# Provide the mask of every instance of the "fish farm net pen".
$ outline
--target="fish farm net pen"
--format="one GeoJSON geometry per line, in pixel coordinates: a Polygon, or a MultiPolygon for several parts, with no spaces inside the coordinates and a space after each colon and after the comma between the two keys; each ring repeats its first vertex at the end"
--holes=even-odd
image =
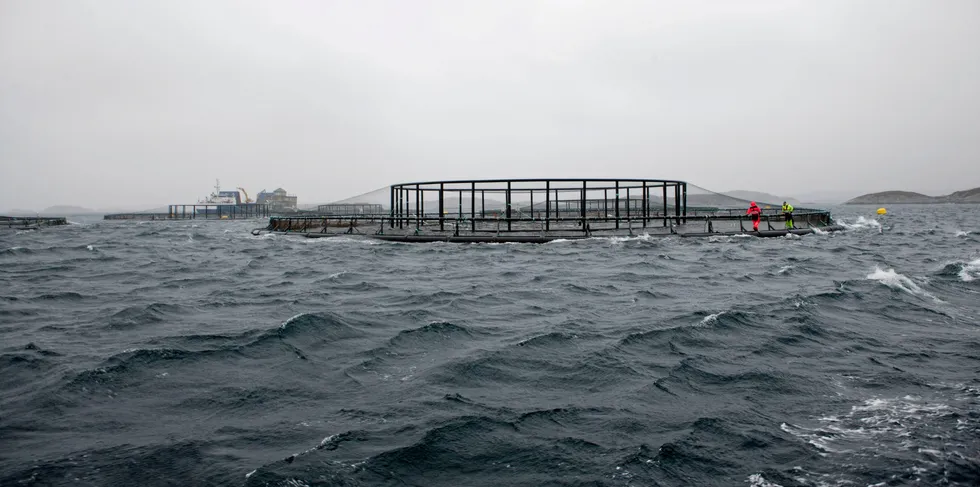
{"type": "Polygon", "coordinates": [[[407,242],[517,242],[538,243],[561,239],[579,239],[600,236],[627,236],[639,234],[688,237],[700,237],[742,234],[761,237],[810,234],[816,231],[836,231],[844,228],[835,224],[828,209],[795,208],[790,216],[783,212],[781,202],[760,202],[759,229],[754,229],[752,217],[746,214],[750,201],[716,193],[680,180],[650,179],[508,179],[454,180],[401,183],[326,205],[304,215],[271,216],[268,226],[253,233],[264,231],[295,233],[317,238],[356,234],[383,240],[407,242]]]}

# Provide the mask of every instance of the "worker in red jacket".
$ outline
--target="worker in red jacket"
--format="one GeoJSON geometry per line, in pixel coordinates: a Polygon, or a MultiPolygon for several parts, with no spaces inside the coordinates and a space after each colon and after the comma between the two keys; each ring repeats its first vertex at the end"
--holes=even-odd
{"type": "Polygon", "coordinates": [[[753,222],[753,227],[754,231],[758,231],[761,218],[761,209],[757,206],[756,202],[752,201],[749,208],[747,210],[746,214],[750,216],[750,217],[753,222]]]}

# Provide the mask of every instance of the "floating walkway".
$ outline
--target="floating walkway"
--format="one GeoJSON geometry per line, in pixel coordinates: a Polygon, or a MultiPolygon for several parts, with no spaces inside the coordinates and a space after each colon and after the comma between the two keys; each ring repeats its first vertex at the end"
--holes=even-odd
{"type": "Polygon", "coordinates": [[[0,216],[0,229],[33,230],[39,229],[42,227],[68,225],[67,217],[22,217],[0,216]]]}
{"type": "Polygon", "coordinates": [[[792,213],[793,225],[788,227],[780,202],[760,203],[763,212],[759,231],[754,231],[752,222],[745,214],[748,202],[698,188],[683,181],[643,179],[502,179],[437,181],[398,184],[388,187],[386,205],[368,201],[347,205],[358,210],[355,214],[340,214],[341,205],[330,205],[330,214],[310,216],[279,216],[271,218],[267,227],[254,230],[254,235],[264,231],[295,234],[316,238],[356,235],[393,242],[534,243],[602,237],[639,235],[693,237],[735,236],[776,237],[842,230],[832,219],[829,210],[798,208],[792,213]]]}

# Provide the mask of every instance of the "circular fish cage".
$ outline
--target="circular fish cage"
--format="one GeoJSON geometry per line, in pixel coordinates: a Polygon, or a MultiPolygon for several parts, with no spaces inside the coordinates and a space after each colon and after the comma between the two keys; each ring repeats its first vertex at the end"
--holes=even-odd
{"type": "Polygon", "coordinates": [[[743,234],[764,237],[838,230],[827,210],[794,207],[792,213],[784,212],[780,202],[761,202],[758,231],[747,212],[749,201],[709,191],[684,181],[657,179],[563,179],[500,179],[432,181],[395,184],[382,190],[321,207],[323,214],[298,217],[273,217],[267,230],[300,233],[313,237],[326,237],[347,234],[361,234],[383,240],[411,242],[545,242],[560,239],[577,239],[607,236],[655,235],[690,237],[743,234]]]}

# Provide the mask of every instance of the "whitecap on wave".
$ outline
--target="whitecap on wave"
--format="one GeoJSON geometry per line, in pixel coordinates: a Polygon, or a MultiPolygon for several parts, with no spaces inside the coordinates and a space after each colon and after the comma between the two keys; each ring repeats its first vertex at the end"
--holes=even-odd
{"type": "Polygon", "coordinates": [[[745,234],[733,234],[735,235],[715,236],[711,236],[706,239],[710,243],[729,243],[733,242],[737,239],[751,238],[750,239],[757,238],[753,235],[745,234]]]}
{"type": "Polygon", "coordinates": [[[717,322],[718,318],[726,313],[723,310],[722,312],[711,314],[705,317],[699,322],[697,326],[706,326],[711,324],[717,322]]]}
{"type": "MultiPolygon", "coordinates": [[[[379,245],[385,244],[386,242],[379,240],[354,236],[334,236],[336,237],[318,238],[310,238],[296,239],[306,245],[322,245],[345,244],[379,245]]],[[[437,244],[445,242],[431,242],[437,244]]]]}
{"type": "Polygon", "coordinates": [[[880,267],[876,266],[873,272],[867,275],[867,279],[874,280],[891,288],[915,295],[932,299],[938,302],[940,300],[917,285],[913,280],[906,276],[897,272],[893,269],[882,270],[880,267]]]}
{"type": "Polygon", "coordinates": [[[977,427],[975,418],[971,419],[969,412],[975,409],[980,399],[980,389],[962,384],[937,384],[932,386],[940,391],[939,396],[931,398],[909,395],[898,397],[873,397],[851,406],[850,410],[841,414],[831,414],[815,419],[816,424],[800,425],[781,423],[780,429],[813,446],[821,456],[845,454],[854,465],[859,466],[862,458],[870,460],[884,456],[910,462],[909,470],[917,476],[934,470],[948,458],[964,458],[971,454],[969,445],[962,440],[972,437],[971,433],[977,427]],[[945,431],[947,435],[937,435],[936,431],[945,431]]]}
{"type": "Polygon", "coordinates": [[[974,280],[980,277],[980,258],[978,258],[964,265],[958,274],[961,280],[965,282],[969,282],[974,280]]]}
{"type": "Polygon", "coordinates": [[[859,216],[857,220],[853,223],[849,223],[843,219],[838,219],[837,222],[849,230],[855,230],[876,229],[880,232],[882,230],[882,226],[880,222],[873,218],[867,218],[863,216],[859,216]]]}
{"type": "Polygon", "coordinates": [[[750,475],[746,482],[752,487],[782,487],[781,485],[767,480],[759,473],[750,475]]]}
{"type": "Polygon", "coordinates": [[[622,236],[600,237],[592,237],[596,239],[606,240],[614,244],[621,244],[630,241],[651,241],[655,238],[646,233],[638,235],[632,236],[622,236]]]}

